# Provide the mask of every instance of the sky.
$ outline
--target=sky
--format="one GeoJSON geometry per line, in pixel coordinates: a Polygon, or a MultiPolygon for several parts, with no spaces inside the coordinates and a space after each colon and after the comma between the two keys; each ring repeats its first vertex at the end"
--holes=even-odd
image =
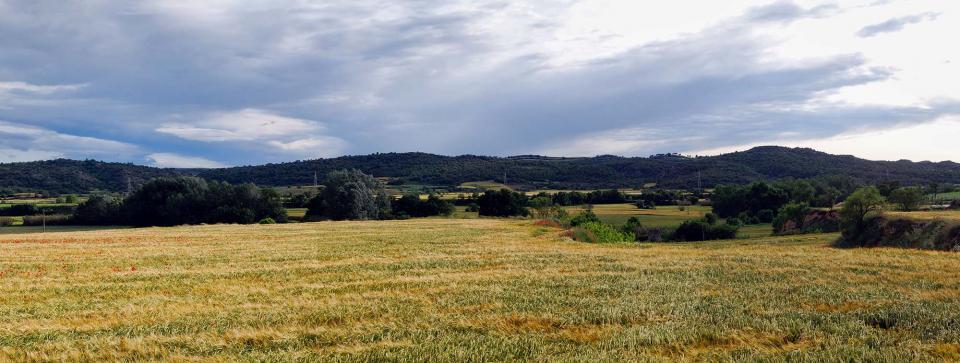
{"type": "Polygon", "coordinates": [[[765,144],[804,147],[876,160],[960,160],[960,46],[960,2],[913,0],[809,1],[443,0],[323,0],[90,1],[0,0],[0,163],[62,158],[116,161],[164,167],[223,167],[384,152],[420,151],[441,154],[588,156],[605,154],[640,156],[670,152],[711,156],[765,144]]]}

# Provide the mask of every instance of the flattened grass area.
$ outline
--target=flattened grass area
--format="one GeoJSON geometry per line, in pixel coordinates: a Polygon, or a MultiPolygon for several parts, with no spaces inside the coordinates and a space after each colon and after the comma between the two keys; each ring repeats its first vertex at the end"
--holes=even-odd
{"type": "Polygon", "coordinates": [[[0,360],[136,360],[305,361],[319,360],[476,361],[505,360],[561,361],[630,360],[676,361],[695,360],[894,361],[960,359],[960,258],[954,253],[890,249],[837,249],[827,246],[837,235],[815,235],[683,244],[600,245],[579,243],[557,237],[559,231],[538,229],[530,221],[487,219],[425,219],[381,222],[329,222],[281,225],[203,226],[0,236],[0,360]]]}

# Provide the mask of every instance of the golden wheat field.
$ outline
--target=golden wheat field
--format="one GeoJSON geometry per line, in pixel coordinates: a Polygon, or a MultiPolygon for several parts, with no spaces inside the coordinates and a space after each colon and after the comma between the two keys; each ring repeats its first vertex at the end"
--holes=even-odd
{"type": "Polygon", "coordinates": [[[427,219],[379,222],[331,222],[277,225],[176,227],[0,236],[0,360],[25,361],[183,360],[198,361],[623,361],[690,361],[711,360],[764,361],[939,361],[960,359],[960,254],[894,249],[837,249],[828,246],[835,235],[775,237],[706,243],[591,245],[558,238],[559,231],[534,226],[530,221],[483,219],[427,219]]]}

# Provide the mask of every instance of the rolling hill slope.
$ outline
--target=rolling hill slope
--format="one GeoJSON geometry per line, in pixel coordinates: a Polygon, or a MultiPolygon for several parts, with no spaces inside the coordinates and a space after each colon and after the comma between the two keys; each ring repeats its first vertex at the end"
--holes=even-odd
{"type": "Polygon", "coordinates": [[[160,169],[130,164],[64,160],[0,164],[0,189],[48,190],[62,193],[87,191],[93,189],[125,191],[128,176],[136,184],[152,177],[181,174],[197,175],[209,179],[238,183],[249,182],[267,186],[304,185],[312,183],[315,171],[321,175],[333,170],[355,168],[379,177],[390,177],[393,183],[407,183],[446,186],[481,180],[502,180],[505,172],[511,185],[532,188],[585,189],[623,187],[637,187],[646,183],[656,183],[663,187],[696,187],[698,173],[705,188],[724,183],[738,183],[786,178],[805,178],[829,175],[843,175],[867,181],[896,180],[906,184],[925,184],[931,182],[960,183],[960,164],[949,162],[871,161],[849,156],[833,155],[808,149],[767,146],[740,152],[715,156],[691,158],[673,154],[642,157],[599,156],[590,158],[560,158],[535,156],[497,157],[466,155],[452,157],[423,153],[386,153],[217,169],[160,169]]]}

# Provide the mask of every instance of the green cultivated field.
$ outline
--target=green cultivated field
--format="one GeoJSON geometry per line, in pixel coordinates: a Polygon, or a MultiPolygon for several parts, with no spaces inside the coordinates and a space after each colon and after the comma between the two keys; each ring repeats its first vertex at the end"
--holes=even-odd
{"type": "Polygon", "coordinates": [[[514,190],[509,186],[504,184],[496,181],[477,181],[475,182],[469,182],[463,183],[458,187],[465,189],[476,189],[477,192],[483,192],[486,190],[498,190],[503,189],[514,190]]]}
{"type": "Polygon", "coordinates": [[[528,220],[471,219],[424,219],[380,222],[331,222],[277,225],[222,225],[0,236],[0,361],[64,360],[111,361],[142,360],[245,361],[480,361],[503,360],[560,361],[691,361],[695,360],[818,361],[936,361],[960,359],[960,261],[955,253],[891,249],[835,249],[828,245],[837,235],[814,235],[697,243],[594,245],[561,239],[557,230],[537,228],[528,220]]]}
{"type": "MultiPolygon", "coordinates": [[[[631,217],[637,217],[645,227],[675,227],[687,220],[702,218],[707,213],[711,211],[711,207],[697,206],[687,206],[682,210],[676,206],[661,206],[654,209],[640,209],[631,204],[606,204],[602,205],[594,205],[593,210],[603,222],[615,225],[622,225],[631,217]]],[[[748,238],[770,236],[772,232],[772,226],[768,224],[742,226],[738,234],[742,238],[748,238]]],[[[566,208],[572,215],[582,212],[583,207],[577,206],[566,208]]]]}
{"type": "Polygon", "coordinates": [[[48,233],[69,232],[106,230],[111,229],[125,229],[130,227],[116,226],[47,226],[45,230],[42,226],[19,226],[0,227],[0,235],[23,234],[41,233],[45,231],[48,233]]]}
{"type": "MultiPolygon", "coordinates": [[[[593,210],[598,216],[604,222],[616,225],[624,224],[631,217],[637,217],[644,226],[659,227],[669,227],[676,226],[687,220],[701,218],[707,213],[711,211],[711,207],[693,206],[688,206],[681,210],[676,206],[661,206],[654,209],[640,209],[632,204],[599,204],[593,206],[593,210]]],[[[575,206],[566,208],[572,214],[580,213],[584,208],[580,206],[575,206]]]]}
{"type": "Polygon", "coordinates": [[[943,193],[934,194],[930,194],[926,195],[927,201],[949,201],[956,200],[960,199],[960,191],[955,192],[943,193]]]}
{"type": "Polygon", "coordinates": [[[960,220],[960,210],[940,210],[938,211],[927,211],[905,212],[886,212],[887,215],[899,217],[904,217],[922,221],[927,221],[939,219],[946,220],[952,220],[956,221],[960,220]]]}
{"type": "Polygon", "coordinates": [[[289,217],[302,218],[306,215],[307,211],[307,208],[287,208],[287,214],[289,217]]]}

